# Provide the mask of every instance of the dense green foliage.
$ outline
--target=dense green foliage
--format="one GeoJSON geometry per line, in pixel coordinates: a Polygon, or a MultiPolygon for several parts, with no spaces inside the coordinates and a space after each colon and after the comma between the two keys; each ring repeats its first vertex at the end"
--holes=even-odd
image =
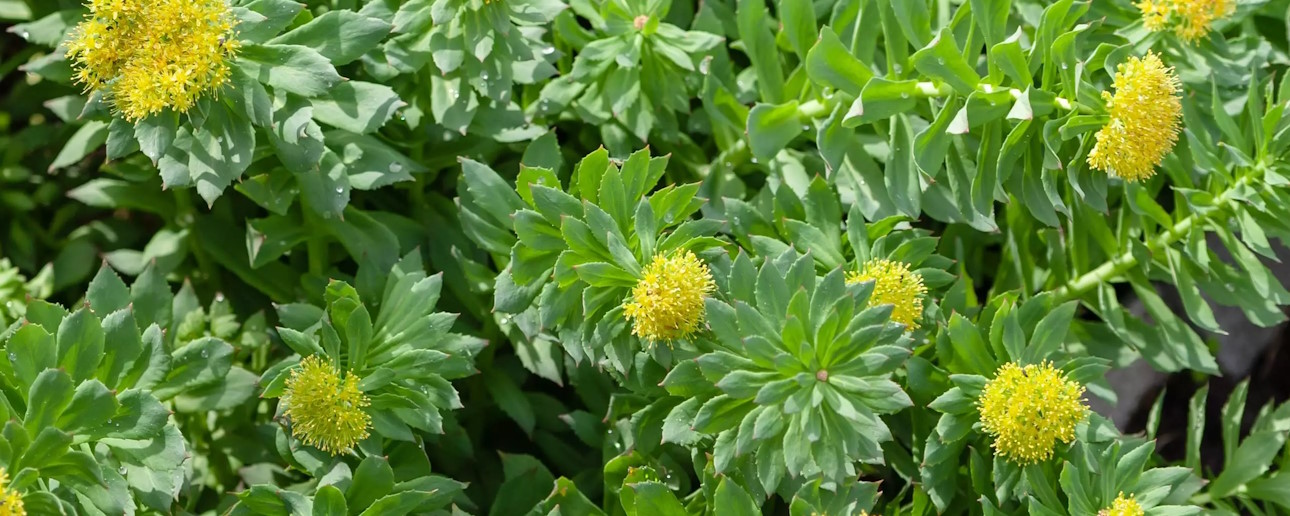
{"type": "Polygon", "coordinates": [[[1290,514],[1290,405],[1247,406],[1244,383],[1207,422],[1204,386],[1192,397],[1187,428],[1159,429],[1162,394],[1142,431],[1127,435],[1085,405],[1089,397],[1118,402],[1104,373],[1142,359],[1158,372],[1190,372],[1199,384],[1220,373],[1213,336],[1224,333],[1211,305],[1234,306],[1260,327],[1283,323],[1290,294],[1266,266],[1290,238],[1290,49],[1287,0],[702,0],[0,0],[0,175],[0,516],[15,514],[509,514],[1080,515],[1290,514]],[[1184,438],[1182,454],[1158,454],[1156,436],[1184,438]],[[1160,284],[1178,288],[1181,307],[1162,298],[1160,284]],[[1222,455],[1201,457],[1207,431],[1222,455]]]}

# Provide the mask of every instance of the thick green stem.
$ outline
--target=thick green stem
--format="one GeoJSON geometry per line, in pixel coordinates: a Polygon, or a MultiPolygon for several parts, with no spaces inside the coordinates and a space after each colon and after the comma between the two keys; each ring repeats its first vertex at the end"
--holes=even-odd
{"type": "MultiPolygon", "coordinates": [[[[1214,200],[1214,209],[1205,213],[1194,213],[1180,220],[1167,230],[1145,243],[1149,254],[1155,255],[1171,246],[1188,235],[1194,227],[1201,226],[1227,211],[1230,204],[1236,200],[1235,195],[1236,190],[1254,181],[1259,174],[1254,172],[1243,176],[1214,200]]],[[[1126,251],[1095,268],[1054,291],[1055,303],[1061,303],[1078,298],[1102,284],[1122,275],[1139,264],[1137,256],[1130,251],[1126,251]]]]}
{"type": "MultiPolygon", "coordinates": [[[[808,101],[799,105],[798,110],[799,117],[806,120],[822,118],[832,113],[835,103],[834,98],[822,100],[817,99],[808,101]]],[[[943,98],[955,93],[948,84],[925,81],[915,84],[915,95],[924,98],[943,98]]],[[[1095,109],[1062,97],[1056,97],[1053,102],[1055,107],[1064,111],[1072,111],[1084,114],[1095,114],[1095,109]]],[[[983,83],[977,86],[978,91],[985,93],[993,93],[1002,89],[987,83],[983,83]]],[[[1019,99],[1027,94],[1024,90],[1013,88],[1006,89],[1014,99],[1019,99]]]]}
{"type": "Polygon", "coordinates": [[[189,249],[197,263],[198,269],[217,285],[219,281],[216,267],[195,235],[197,211],[191,197],[190,191],[186,189],[175,188],[171,190],[176,203],[176,212],[175,221],[180,227],[188,232],[187,240],[189,249]]]}
{"type": "Polygon", "coordinates": [[[328,243],[324,235],[328,234],[317,215],[310,206],[302,204],[301,208],[306,226],[311,229],[311,234],[316,235],[306,240],[308,265],[310,274],[321,276],[325,276],[331,259],[328,254],[328,243]]]}

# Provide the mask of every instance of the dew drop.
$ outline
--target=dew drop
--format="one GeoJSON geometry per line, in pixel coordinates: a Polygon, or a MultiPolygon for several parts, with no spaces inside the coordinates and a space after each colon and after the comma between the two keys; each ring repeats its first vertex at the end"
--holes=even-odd
{"type": "Polygon", "coordinates": [[[205,349],[201,352],[201,357],[204,358],[209,358],[209,350],[205,349]]]}
{"type": "Polygon", "coordinates": [[[121,466],[117,470],[119,474],[124,475],[127,473],[127,469],[125,466],[121,466]]]}
{"type": "Polygon", "coordinates": [[[546,47],[541,50],[542,55],[551,55],[555,53],[556,49],[552,46],[548,47],[546,47]]]}
{"type": "Polygon", "coordinates": [[[335,190],[337,194],[343,194],[344,192],[344,188],[338,186],[335,190]]]}
{"type": "Polygon", "coordinates": [[[713,59],[712,56],[708,56],[701,61],[699,66],[699,70],[702,74],[706,75],[710,72],[711,63],[713,59]]]}
{"type": "Polygon", "coordinates": [[[17,357],[15,353],[13,352],[8,352],[8,357],[11,362],[15,362],[17,361],[17,357]]]}
{"type": "Polygon", "coordinates": [[[399,173],[403,170],[403,165],[398,162],[392,162],[389,167],[389,171],[392,173],[399,173]]]}

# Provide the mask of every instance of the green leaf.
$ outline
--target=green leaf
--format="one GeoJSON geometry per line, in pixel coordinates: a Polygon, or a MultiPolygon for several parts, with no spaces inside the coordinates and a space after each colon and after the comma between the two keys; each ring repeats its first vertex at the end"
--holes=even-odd
{"type": "Polygon", "coordinates": [[[213,109],[204,124],[193,133],[192,141],[188,149],[188,172],[200,195],[211,205],[233,181],[239,179],[251,163],[255,146],[255,130],[249,120],[240,117],[225,108],[213,109]]]}
{"type": "Polygon", "coordinates": [[[764,0],[738,0],[736,22],[739,38],[743,44],[757,78],[757,85],[763,101],[770,103],[777,103],[786,101],[784,73],[779,60],[779,55],[775,46],[775,38],[768,25],[768,10],[764,0]]]}
{"type": "Polygon", "coordinates": [[[1185,465],[1194,471],[1200,471],[1200,449],[1203,437],[1206,419],[1206,402],[1210,386],[1204,385],[1196,391],[1189,401],[1188,408],[1188,422],[1186,436],[1185,465]]]}
{"type": "Polygon", "coordinates": [[[77,386],[69,404],[64,412],[59,416],[56,426],[61,429],[74,434],[90,428],[98,426],[106,422],[116,413],[119,406],[114,394],[102,383],[96,380],[89,380],[77,386]]]}
{"type": "Polygon", "coordinates": [[[1011,0],[971,0],[972,17],[984,35],[987,45],[994,45],[1004,40],[1006,33],[1007,23],[1012,4],[1011,0]]]}
{"type": "Polygon", "coordinates": [[[91,310],[99,314],[107,314],[124,308],[131,303],[130,290],[114,271],[104,263],[88,287],[86,297],[91,310]]]}
{"type": "Polygon", "coordinates": [[[82,308],[66,318],[57,330],[58,366],[67,371],[73,381],[79,382],[91,377],[97,369],[104,350],[104,333],[99,319],[88,309],[82,308]]]}
{"type": "Polygon", "coordinates": [[[259,16],[240,16],[242,22],[237,29],[240,37],[248,41],[259,42],[264,41],[276,35],[289,26],[305,6],[300,3],[290,0],[254,0],[246,4],[247,11],[259,16]]]}
{"type": "Polygon", "coordinates": [[[365,134],[374,132],[382,126],[400,109],[406,105],[392,89],[385,85],[359,81],[347,81],[333,87],[326,97],[313,101],[313,116],[315,120],[352,133],[365,134]]]}
{"type": "Polygon", "coordinates": [[[915,219],[921,214],[922,180],[920,172],[914,161],[913,152],[915,144],[908,120],[905,116],[896,116],[893,120],[890,141],[891,153],[884,176],[888,191],[892,193],[896,206],[905,215],[915,219]]]}
{"type": "Polygon", "coordinates": [[[1186,311],[1191,320],[1200,327],[1209,331],[1220,334],[1228,334],[1219,325],[1211,308],[1207,301],[1202,297],[1193,277],[1188,269],[1188,262],[1184,254],[1174,249],[1166,250],[1172,276],[1176,285],[1186,311]]]}
{"type": "Polygon", "coordinates": [[[1253,498],[1274,503],[1286,509],[1290,509],[1290,474],[1284,474],[1280,472],[1276,472],[1266,477],[1257,478],[1246,484],[1246,494],[1253,498]]]}
{"type": "Polygon", "coordinates": [[[171,368],[162,381],[154,389],[153,394],[160,399],[168,399],[192,387],[217,381],[226,376],[231,367],[233,351],[232,346],[218,338],[204,337],[174,351],[171,356],[171,368]]]}
{"type": "Polygon", "coordinates": [[[905,37],[916,47],[923,47],[928,40],[932,39],[930,11],[926,2],[918,1],[910,2],[893,2],[889,5],[905,37]]]}
{"type": "Polygon", "coordinates": [[[391,25],[381,20],[367,17],[349,10],[337,9],[326,13],[269,41],[269,43],[279,45],[297,45],[311,48],[328,59],[336,66],[344,65],[356,60],[378,45],[391,32],[391,25]]]}
{"type": "Polygon", "coordinates": [[[27,410],[22,422],[24,427],[29,434],[35,434],[46,428],[52,428],[55,422],[72,401],[74,394],[73,380],[68,374],[60,370],[48,369],[38,375],[29,390],[27,398],[27,410]]]}
{"type": "Polygon", "coordinates": [[[19,383],[23,385],[31,385],[42,372],[56,366],[58,358],[54,337],[38,324],[28,324],[19,328],[9,337],[4,350],[8,356],[8,360],[19,383]]]}
{"type": "Polygon", "coordinates": [[[528,455],[501,453],[504,481],[497,492],[506,494],[499,496],[489,511],[489,516],[499,516],[525,513],[551,493],[555,480],[546,467],[538,460],[528,455]]]}
{"type": "Polygon", "coordinates": [[[687,512],[679,501],[666,485],[656,482],[640,482],[624,485],[621,494],[621,503],[628,516],[688,516],[687,512]]]}
{"type": "Polygon", "coordinates": [[[509,227],[511,223],[511,215],[516,211],[524,207],[523,201],[511,186],[489,167],[473,160],[462,158],[461,162],[464,180],[470,192],[493,221],[504,227],[509,227]]]}
{"type": "Polygon", "coordinates": [[[1031,338],[1028,346],[1022,355],[1022,362],[1028,364],[1036,364],[1046,360],[1054,354],[1060,351],[1072,321],[1075,312],[1079,305],[1078,301],[1070,301],[1054,308],[1040,320],[1031,338]]]}
{"type": "Polygon", "coordinates": [[[187,389],[173,399],[177,412],[192,413],[199,413],[218,410],[225,410],[240,406],[255,395],[259,387],[260,377],[238,366],[234,366],[229,371],[220,381],[190,388],[187,389]]]}
{"type": "Polygon", "coordinates": [[[121,159],[141,149],[134,135],[134,125],[121,118],[113,118],[109,126],[109,134],[106,143],[106,156],[109,161],[121,159]]]}
{"type": "Polygon", "coordinates": [[[747,130],[749,146],[757,160],[770,161],[789,143],[804,131],[798,111],[798,103],[794,101],[779,105],[759,104],[753,107],[748,116],[747,130]]]}
{"type": "Polygon", "coordinates": [[[695,431],[708,434],[715,434],[736,426],[753,406],[746,400],[741,400],[723,394],[705,402],[697,413],[693,426],[695,431]]]}
{"type": "Polygon", "coordinates": [[[540,510],[547,514],[571,514],[601,516],[605,514],[598,505],[592,502],[580,491],[575,483],[567,478],[561,477],[555,480],[555,487],[548,498],[539,504],[540,510]]]}
{"type": "Polygon", "coordinates": [[[524,393],[508,375],[495,370],[490,370],[485,376],[485,383],[491,396],[500,408],[527,433],[531,435],[536,425],[536,415],[533,407],[524,393]]]}
{"type": "Polygon", "coordinates": [[[815,8],[813,3],[794,0],[780,0],[777,11],[780,21],[781,29],[789,41],[793,50],[801,58],[805,58],[812,47],[817,35],[815,8]]]}
{"type": "Polygon", "coordinates": [[[1247,436],[1238,448],[1228,465],[1209,486],[1209,492],[1216,498],[1225,497],[1243,485],[1259,477],[1267,471],[1272,461],[1278,456],[1278,451],[1285,445],[1286,433],[1279,431],[1260,431],[1247,436]]]}
{"type": "Polygon", "coordinates": [[[390,493],[395,488],[395,476],[387,458],[383,457],[369,456],[362,461],[354,471],[352,482],[346,490],[345,497],[352,511],[367,507],[380,498],[390,493]]]}
{"type": "Polygon", "coordinates": [[[347,504],[343,494],[335,485],[329,485],[319,488],[314,497],[313,503],[312,516],[348,516],[347,504]]]}
{"type": "Polygon", "coordinates": [[[922,73],[945,82],[951,86],[955,91],[963,95],[968,95],[974,92],[981,80],[979,76],[966,61],[955,43],[953,33],[947,28],[943,28],[939,34],[924,48],[914,53],[911,57],[912,65],[922,73]]]}
{"type": "Polygon", "coordinates": [[[67,167],[80,161],[106,143],[109,136],[109,123],[96,120],[91,120],[82,125],[65,144],[48,168],[51,172],[55,170],[67,167]]]}
{"type": "Polygon", "coordinates": [[[860,95],[854,102],[848,111],[843,121],[843,126],[850,128],[888,118],[899,113],[911,112],[918,102],[918,97],[924,94],[918,81],[893,81],[878,77],[874,77],[866,83],[860,95]]]}
{"type": "Polygon", "coordinates": [[[308,97],[322,96],[342,80],[330,61],[316,50],[301,45],[283,45],[266,44],[262,45],[247,45],[239,51],[236,63],[250,76],[263,83],[276,89],[308,97]]]}
{"type": "Polygon", "coordinates": [[[806,73],[811,80],[823,86],[830,87],[847,93],[853,96],[859,96],[864,86],[875,74],[849,51],[830,27],[824,27],[820,32],[819,38],[806,56],[805,65],[806,73]]]}
{"type": "Polygon", "coordinates": [[[722,515],[743,516],[758,516],[762,514],[761,508],[745,490],[739,486],[728,477],[722,477],[718,485],[713,502],[715,507],[721,507],[722,515]]]}

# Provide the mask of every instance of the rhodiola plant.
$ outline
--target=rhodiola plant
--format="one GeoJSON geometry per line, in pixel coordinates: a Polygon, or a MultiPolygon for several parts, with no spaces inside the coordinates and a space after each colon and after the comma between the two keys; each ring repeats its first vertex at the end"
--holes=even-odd
{"type": "Polygon", "coordinates": [[[661,359],[675,349],[695,349],[685,341],[697,335],[703,312],[702,298],[712,289],[709,269],[694,254],[722,244],[709,236],[723,225],[718,221],[689,219],[702,205],[697,184],[664,187],[650,193],[666,172],[668,157],[652,157],[643,149],[620,163],[609,160],[607,151],[601,149],[579,161],[567,191],[551,169],[525,168],[513,188],[482,164],[464,160],[463,213],[468,234],[506,265],[499,277],[495,293],[496,309],[511,314],[537,309],[541,322],[540,330],[555,335],[575,361],[587,359],[623,374],[638,368],[638,356],[653,354],[661,359]]]}
{"type": "Polygon", "coordinates": [[[335,281],[325,289],[325,310],[308,310],[294,318],[297,328],[278,327],[278,334],[297,355],[270,368],[263,377],[264,397],[282,397],[279,409],[292,437],[311,447],[333,456],[359,449],[359,443],[373,435],[378,437],[367,450],[380,451],[382,439],[418,442],[415,431],[442,433],[442,411],[460,408],[462,402],[449,380],[474,374],[472,360],[484,343],[477,339],[448,332],[456,316],[433,311],[442,286],[441,276],[426,276],[417,257],[410,257],[399,263],[387,279],[375,315],[369,310],[354,287],[335,281]]]}
{"type": "Polygon", "coordinates": [[[1285,514],[1290,509],[1283,355],[1277,347],[1290,294],[1283,286],[1290,87],[1284,0],[702,0],[0,0],[0,200],[0,514],[154,514],[1055,515],[1285,514]]]}
{"type": "Polygon", "coordinates": [[[352,189],[369,189],[407,179],[424,169],[381,141],[368,137],[407,104],[389,87],[380,83],[346,79],[338,71],[376,49],[392,31],[391,23],[349,10],[334,10],[316,16],[302,4],[289,0],[165,2],[107,2],[89,2],[85,8],[60,11],[15,30],[29,40],[57,47],[54,53],[27,68],[52,80],[72,81],[90,94],[78,117],[87,120],[54,167],[70,165],[106,143],[108,158],[121,159],[140,151],[158,168],[163,188],[192,187],[211,204],[232,184],[240,181],[244,194],[270,209],[299,195],[311,211],[325,217],[340,217],[352,189]],[[256,157],[256,142],[267,142],[282,168],[262,170],[242,182],[256,157]],[[69,78],[60,71],[68,66],[75,70],[69,78]]]}
{"type": "MultiPolygon", "coordinates": [[[[714,436],[715,473],[726,474],[738,467],[746,477],[756,477],[762,493],[774,493],[785,479],[823,478],[832,488],[854,475],[856,462],[882,463],[881,443],[890,439],[890,430],[878,415],[898,412],[912,403],[890,376],[911,353],[911,342],[902,325],[889,322],[895,306],[875,301],[875,281],[848,281],[841,268],[817,278],[812,258],[789,251],[756,267],[746,255],[739,255],[729,270],[730,301],[708,300],[707,319],[716,343],[712,351],[673,369],[662,384],[670,393],[686,398],[668,417],[692,428],[694,432],[714,436]]],[[[669,439],[691,442],[695,437],[681,434],[669,439]]]]}
{"type": "Polygon", "coordinates": [[[217,337],[204,336],[181,342],[167,336],[174,300],[169,287],[154,269],[148,269],[129,288],[105,265],[90,285],[83,306],[71,311],[44,301],[27,302],[23,321],[0,334],[6,359],[0,365],[4,396],[0,400],[0,407],[7,415],[3,463],[10,478],[9,489],[27,490],[22,499],[31,513],[75,511],[74,507],[88,506],[107,513],[125,513],[146,508],[166,512],[185,484],[185,468],[193,452],[172,415],[174,410],[207,410],[215,407],[208,389],[223,391],[237,375],[231,375],[233,346],[217,337]]]}

